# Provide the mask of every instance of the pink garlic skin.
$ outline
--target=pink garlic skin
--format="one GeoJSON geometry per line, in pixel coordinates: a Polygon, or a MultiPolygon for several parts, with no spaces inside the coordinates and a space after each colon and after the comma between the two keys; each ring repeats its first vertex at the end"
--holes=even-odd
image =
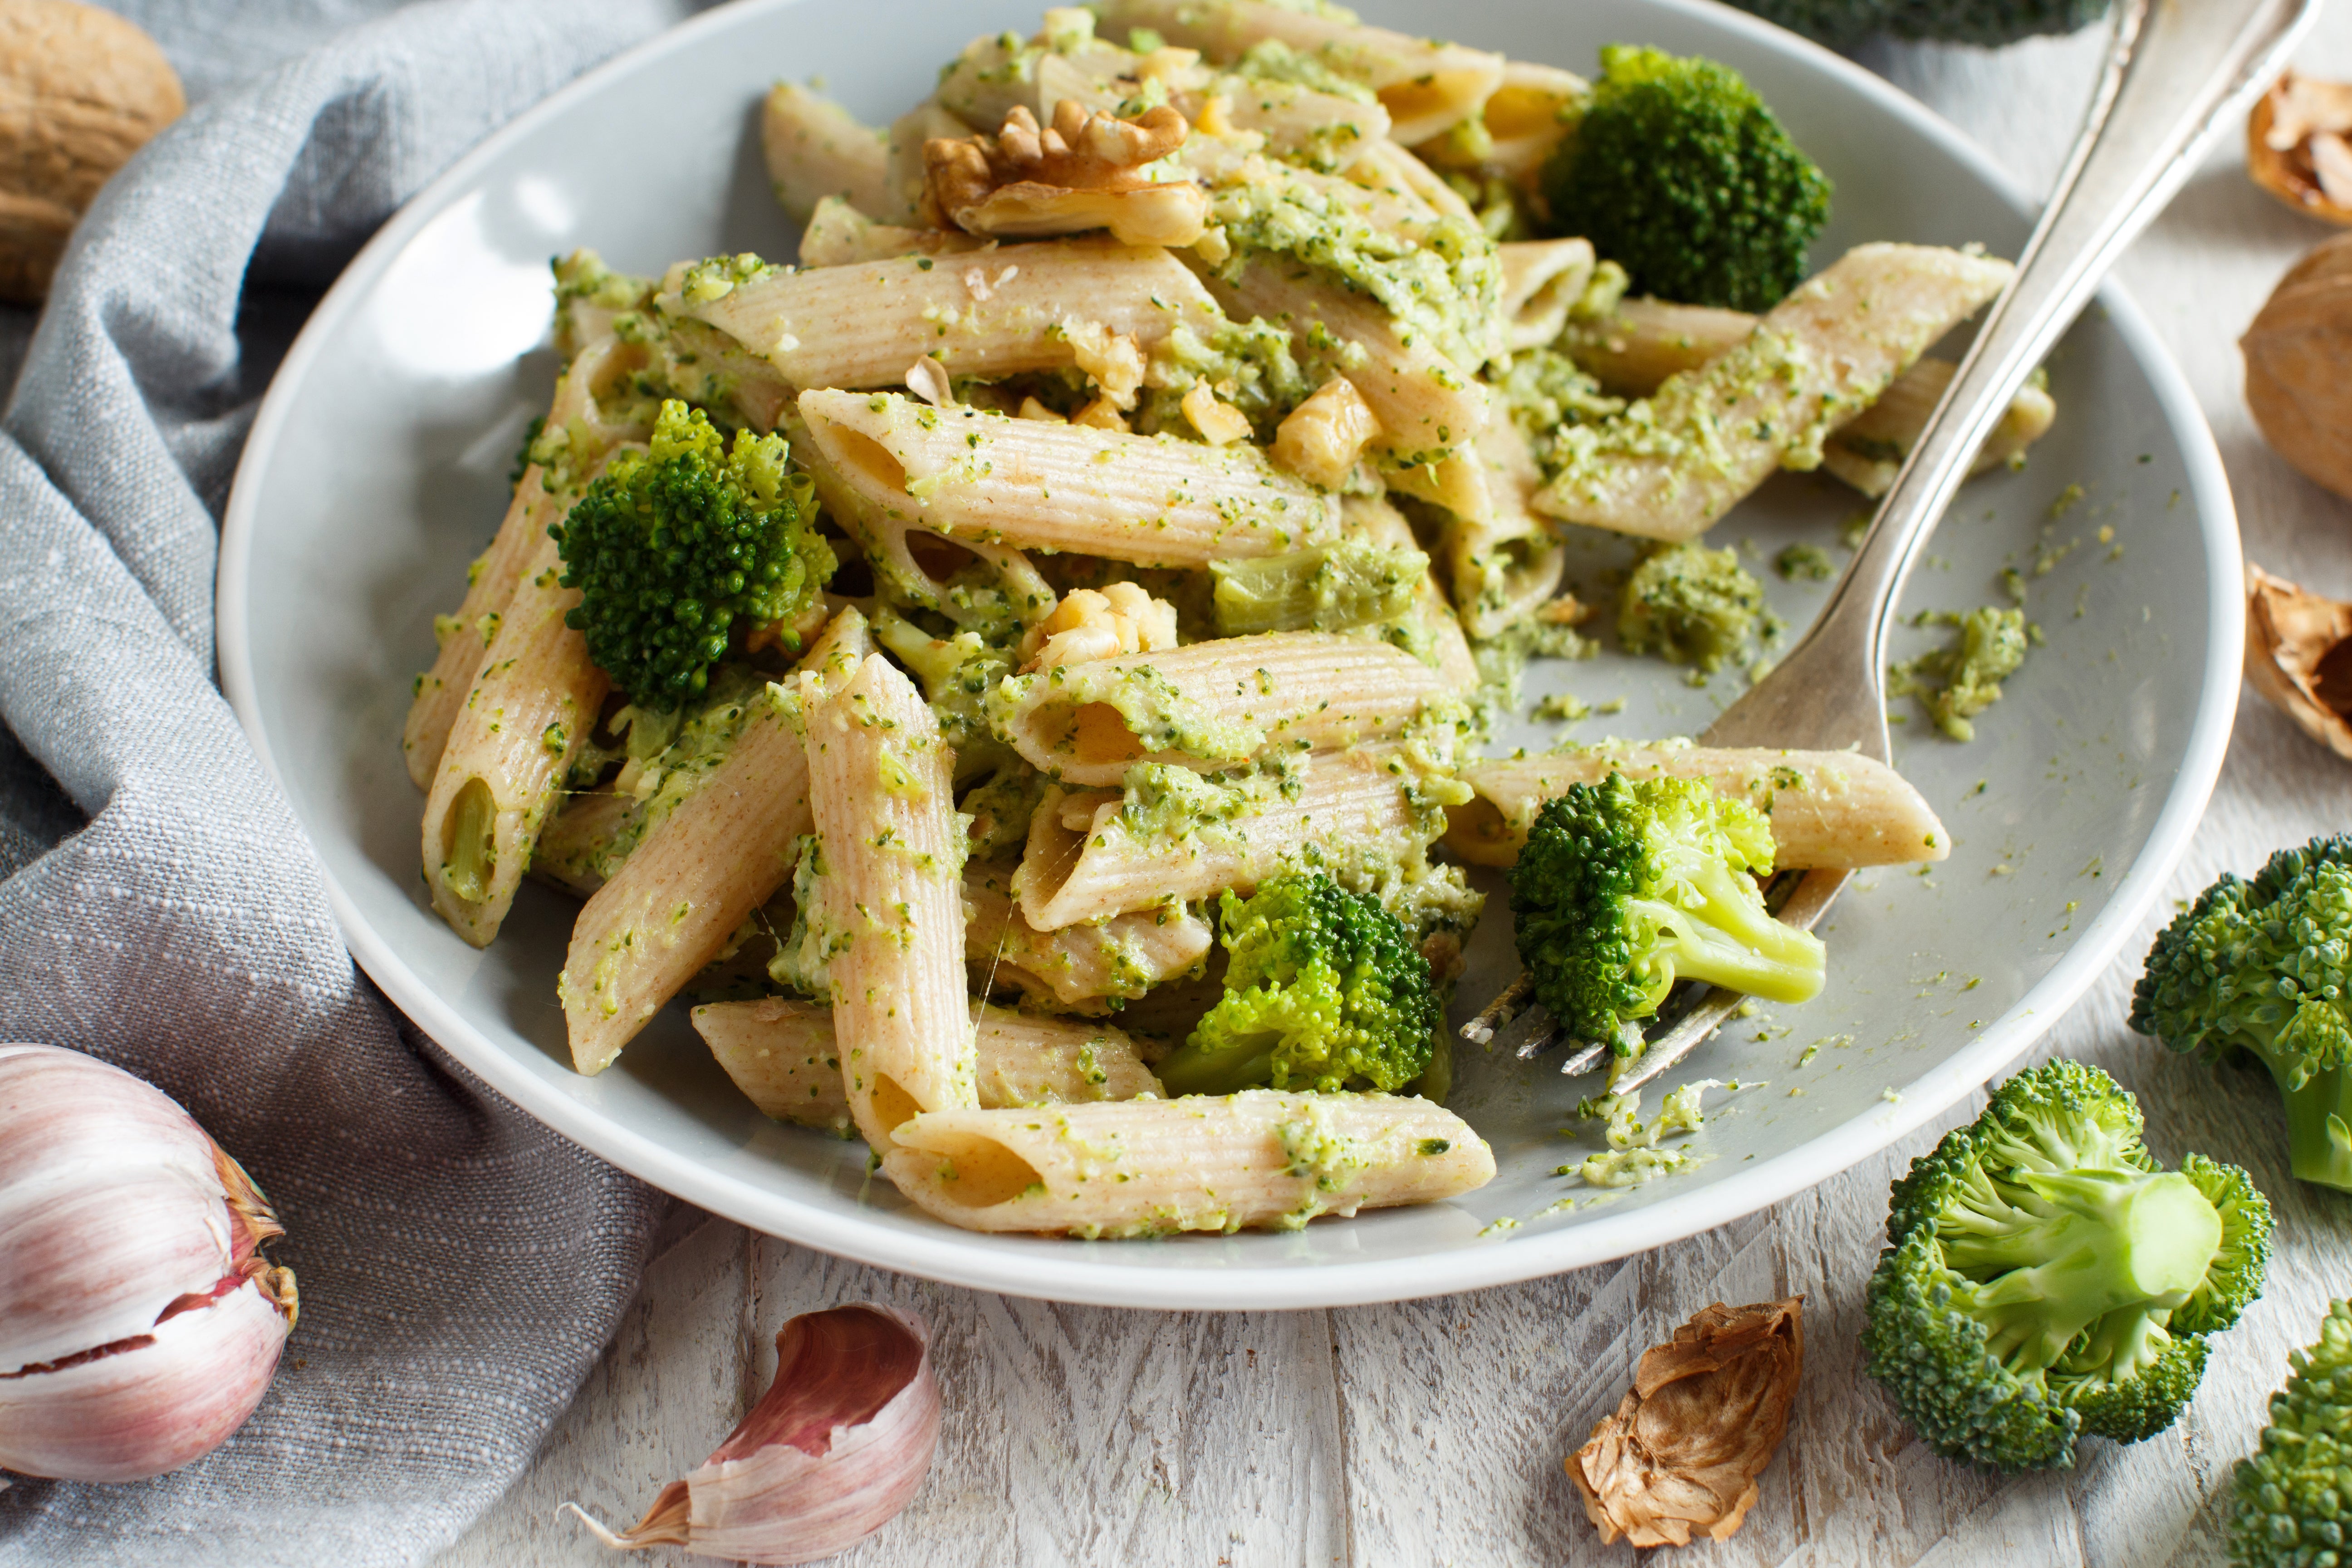
{"type": "Polygon", "coordinates": [[[243,1423],[265,1394],[293,1320],[291,1279],[257,1256],[257,1244],[281,1232],[243,1175],[177,1103],[136,1078],[80,1053],[44,1046],[0,1044],[0,1252],[12,1265],[0,1278],[0,1468],[56,1479],[113,1482],[161,1474],[210,1452],[243,1423]]]}

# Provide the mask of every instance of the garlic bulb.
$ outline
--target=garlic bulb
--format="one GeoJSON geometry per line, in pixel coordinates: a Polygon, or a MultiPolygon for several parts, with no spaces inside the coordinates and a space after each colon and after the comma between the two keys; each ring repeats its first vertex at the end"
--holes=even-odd
{"type": "Polygon", "coordinates": [[[0,1251],[12,1265],[0,1274],[0,1468],[42,1478],[109,1482],[147,1478],[188,1463],[217,1447],[247,1419],[264,1394],[298,1312],[292,1272],[271,1266],[257,1249],[284,1231],[247,1174],[173,1100],[133,1076],[75,1051],[37,1045],[0,1045],[0,1251]]]}
{"type": "Polygon", "coordinates": [[[869,1304],[856,1304],[794,1317],[778,1333],[779,1371],[769,1391],[699,1469],[665,1488],[641,1521],[617,1535],[571,1504],[598,1539],[619,1550],[675,1543],[691,1552],[762,1564],[799,1564],[831,1556],[877,1531],[908,1505],[928,1472],[939,1433],[941,1403],[928,1355],[928,1331],[919,1318],[869,1304]]]}

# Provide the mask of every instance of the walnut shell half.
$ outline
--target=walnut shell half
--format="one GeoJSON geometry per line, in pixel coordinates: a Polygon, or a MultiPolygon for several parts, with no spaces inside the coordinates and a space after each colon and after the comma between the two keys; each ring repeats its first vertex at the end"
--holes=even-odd
{"type": "Polygon", "coordinates": [[[2249,597],[2244,664],[2248,682],[2315,740],[2352,761],[2352,605],[2312,595],[2250,563],[2248,569],[2249,597]]]}
{"type": "Polygon", "coordinates": [[[2324,242],[2286,274],[2241,340],[2248,405],[2265,439],[2284,458],[2315,482],[2337,494],[2352,499],[2352,234],[2324,242]]]}
{"type": "Polygon", "coordinates": [[[180,82],[158,47],[140,27],[106,11],[65,0],[0,0],[0,300],[31,305],[43,300],[71,229],[109,176],[186,106],[180,82]]]}
{"type": "Polygon", "coordinates": [[[2352,226],[2352,85],[2304,77],[2291,70],[2254,104],[2248,124],[2248,172],[2256,184],[2295,209],[2339,225],[2352,226]]]}
{"type": "Polygon", "coordinates": [[[1633,1390],[1565,1464],[1605,1545],[1623,1537],[1637,1548],[1688,1544],[1695,1529],[1719,1542],[1735,1533],[1759,1496],[1758,1476],[1768,1466],[1784,1433],[1802,1368],[1801,1297],[1738,1308],[1710,1305],[1676,1331],[1671,1342],[1646,1350],[1638,1364],[1633,1390]]]}

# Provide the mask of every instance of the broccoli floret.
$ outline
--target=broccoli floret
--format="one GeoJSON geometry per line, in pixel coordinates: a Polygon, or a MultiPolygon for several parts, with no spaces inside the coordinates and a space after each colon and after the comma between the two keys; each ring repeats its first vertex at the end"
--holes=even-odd
{"type": "Polygon", "coordinates": [[[1405,925],[1373,898],[1349,892],[1326,876],[1286,873],[1269,879],[1245,899],[1228,892],[1221,899],[1221,939],[1229,959],[1223,996],[1200,1020],[1185,1044],[1160,1063],[1159,1076],[1173,1094],[1230,1094],[1252,1088],[1396,1090],[1420,1077],[1430,1062],[1441,1013],[1428,964],[1405,925]]]}
{"type": "Polygon", "coordinates": [[[2258,1453],[2236,1465],[2229,1530],[2231,1561],[2247,1568],[2307,1568],[2341,1563],[2352,1518],[2352,1303],[2336,1300],[2321,1319],[2319,1342],[2292,1354],[2292,1373],[2284,1389],[2272,1395],[2258,1453]]]}
{"type": "Polygon", "coordinates": [[[1635,291],[1683,302],[1762,312],[1788,295],[1805,276],[1808,249],[1827,223],[1832,192],[1830,180],[1790,139],[1771,111],[1735,70],[1704,58],[1675,58],[1657,49],[1620,45],[1601,50],[1601,71],[1576,126],[1542,173],[1542,187],[1554,233],[1588,237],[1601,255],[1623,266],[1635,291]]]}
{"type": "Polygon", "coordinates": [[[1739,658],[1753,637],[1776,628],[1759,581],[1740,565],[1735,549],[1709,550],[1694,541],[1661,548],[1645,556],[1633,571],[1619,595],[1617,629],[1620,645],[1630,653],[1650,653],[1709,673],[1739,658]]]}
{"type": "Polygon", "coordinates": [[[2217,1063],[2243,1049],[2268,1068],[2284,1100],[2291,1170],[2298,1179],[2352,1192],[2352,837],[2320,837],[2274,855],[2250,883],[2225,873],[2155,939],[2134,994],[2130,1026],[2177,1051],[2201,1054],[2217,1063]]]}
{"type": "Polygon", "coordinates": [[[1987,606],[1965,614],[1941,614],[1931,619],[1958,628],[1960,636],[1953,645],[1892,666],[1887,673],[1889,696],[1916,695],[1939,730],[1952,740],[1965,742],[1974,739],[1973,720],[2002,696],[2001,682],[2022,667],[2032,633],[2021,609],[1987,606]]]}
{"type": "Polygon", "coordinates": [[[1882,29],[1903,37],[1995,47],[2036,35],[2070,33],[2106,14],[2109,0],[1732,0],[1741,8],[1833,46],[1848,45],[1882,29]]]}
{"type": "Polygon", "coordinates": [[[1634,1020],[1652,1016],[1677,979],[1706,981],[1784,1003],[1801,1003],[1818,994],[1825,980],[1825,949],[1817,938],[1773,919],[1751,874],[1770,872],[1774,846],[1767,819],[1743,802],[1724,798],[1700,779],[1658,778],[1634,783],[1613,772],[1599,784],[1574,784],[1539,811],[1509,879],[1517,949],[1541,1004],[1574,1039],[1611,1042],[1620,1056],[1634,1054],[1641,1039],[1634,1020]]]}
{"type": "Polygon", "coordinates": [[[1229,637],[1265,632],[1307,630],[1339,632],[1401,618],[1412,609],[1417,589],[1428,569],[1428,556],[1416,550],[1386,547],[1361,541],[1344,540],[1329,545],[1278,555],[1210,563],[1214,584],[1214,610],[1220,635],[1229,637]]]}
{"type": "Polygon", "coordinates": [[[2268,1205],[2242,1171],[2194,1155],[2168,1173],[2145,1151],[2137,1100],[2099,1068],[2060,1059],[2020,1074],[1995,1089],[1982,1116],[1948,1134],[1892,1186],[1886,1247],[1867,1288],[1864,1345],[1868,1367],[1937,1453],[2006,1471],[2071,1466],[2079,1433],[2134,1443],[2170,1425],[2195,1390],[2204,1367],[2204,1336],[2230,1326],[2263,1289],[2271,1225],[2268,1205]]]}
{"type": "Polygon", "coordinates": [[[637,705],[667,711],[704,689],[739,620],[761,626],[791,619],[814,603],[836,561],[810,526],[815,510],[807,479],[787,472],[788,447],[782,437],[738,431],[730,449],[702,411],[665,400],[647,450],[617,456],[552,532],[564,564],[560,584],[579,589],[583,599],[564,624],[585,634],[590,656],[637,705]]]}

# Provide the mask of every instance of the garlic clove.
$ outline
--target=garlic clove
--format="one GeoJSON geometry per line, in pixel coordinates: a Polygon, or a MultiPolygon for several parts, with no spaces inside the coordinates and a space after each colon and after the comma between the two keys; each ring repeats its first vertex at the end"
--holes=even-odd
{"type": "Polygon", "coordinates": [[[778,1333],[779,1371],[769,1391],[702,1467],[665,1489],[637,1525],[617,1534],[570,1504],[603,1543],[624,1551],[672,1543],[691,1552],[762,1564],[800,1564],[833,1555],[877,1531],[908,1505],[928,1472],[939,1436],[941,1401],[928,1353],[928,1331],[919,1318],[871,1304],[856,1304],[794,1317],[778,1333]]]}
{"type": "Polygon", "coordinates": [[[2312,737],[2347,760],[2352,760],[2352,605],[2315,595],[2251,563],[2248,567],[2249,597],[2244,666],[2249,683],[2312,737]]]}

